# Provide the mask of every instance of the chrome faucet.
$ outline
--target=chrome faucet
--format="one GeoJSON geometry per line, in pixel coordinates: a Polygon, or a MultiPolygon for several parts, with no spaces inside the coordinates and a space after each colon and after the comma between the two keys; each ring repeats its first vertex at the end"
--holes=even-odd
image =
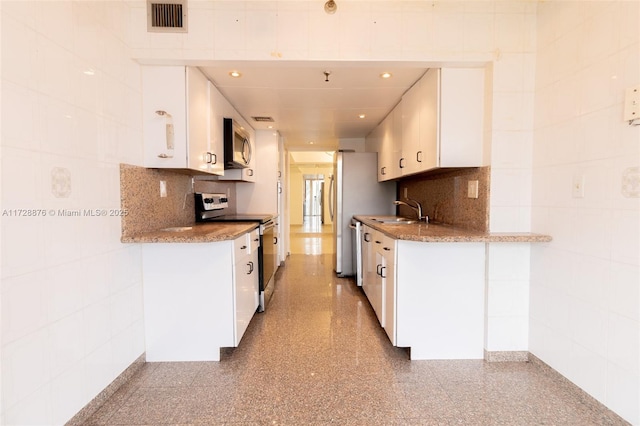
{"type": "Polygon", "coordinates": [[[393,202],[393,204],[398,205],[404,205],[414,210],[416,213],[419,221],[422,221],[424,219],[428,224],[428,216],[423,216],[422,212],[422,208],[421,204],[417,201],[409,198],[406,200],[415,203],[415,205],[408,204],[408,203],[403,201],[397,200],[393,202]]]}

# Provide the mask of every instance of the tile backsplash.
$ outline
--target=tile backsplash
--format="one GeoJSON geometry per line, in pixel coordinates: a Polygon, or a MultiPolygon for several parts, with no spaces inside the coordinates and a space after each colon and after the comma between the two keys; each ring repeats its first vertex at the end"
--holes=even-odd
{"type": "Polygon", "coordinates": [[[235,183],[195,180],[188,174],[165,169],[151,169],[125,164],[120,164],[121,208],[129,213],[122,217],[122,236],[128,236],[142,232],[152,231],[167,227],[192,225],[195,221],[194,192],[216,192],[229,194],[229,206],[228,210],[231,214],[236,211],[235,198],[235,183]],[[160,182],[166,182],[166,197],[161,197],[160,182]]]}
{"type": "MultiPolygon", "coordinates": [[[[486,167],[449,170],[441,170],[436,173],[405,178],[398,182],[398,200],[405,200],[404,193],[406,187],[408,197],[421,203],[424,214],[428,215],[430,220],[486,232],[489,227],[489,198],[490,168],[486,167]],[[478,198],[468,198],[468,181],[478,181],[478,198]]],[[[411,217],[416,213],[404,206],[399,206],[399,214],[411,217]]]]}

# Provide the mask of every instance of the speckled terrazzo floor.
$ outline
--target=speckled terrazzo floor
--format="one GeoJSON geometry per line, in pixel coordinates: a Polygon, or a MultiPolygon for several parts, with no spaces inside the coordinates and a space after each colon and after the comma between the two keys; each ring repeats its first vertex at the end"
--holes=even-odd
{"type": "Polygon", "coordinates": [[[87,425],[225,425],[318,425],[329,424],[352,425],[588,425],[626,424],[609,411],[597,409],[583,402],[579,392],[532,363],[486,363],[480,360],[462,361],[410,361],[405,350],[392,347],[363,294],[349,279],[338,279],[332,272],[332,255],[294,255],[280,271],[274,295],[265,313],[256,314],[238,348],[226,350],[221,362],[147,363],[87,421],[87,425]]]}

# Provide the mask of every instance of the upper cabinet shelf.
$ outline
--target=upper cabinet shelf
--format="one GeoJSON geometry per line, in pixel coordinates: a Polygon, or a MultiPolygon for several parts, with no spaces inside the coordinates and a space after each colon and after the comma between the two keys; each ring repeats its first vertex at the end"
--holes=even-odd
{"type": "Polygon", "coordinates": [[[429,69],[421,79],[405,93],[401,101],[385,119],[367,138],[367,150],[378,151],[378,180],[382,181],[395,179],[439,168],[472,167],[487,165],[484,135],[484,115],[485,107],[484,68],[445,68],[443,69],[429,69]]]}

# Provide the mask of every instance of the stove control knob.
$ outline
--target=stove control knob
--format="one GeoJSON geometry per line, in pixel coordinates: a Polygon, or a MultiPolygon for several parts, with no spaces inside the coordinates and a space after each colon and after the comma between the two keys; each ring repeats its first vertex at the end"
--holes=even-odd
{"type": "Polygon", "coordinates": [[[209,204],[214,202],[214,199],[212,198],[207,198],[203,199],[203,201],[205,204],[209,204]]]}

